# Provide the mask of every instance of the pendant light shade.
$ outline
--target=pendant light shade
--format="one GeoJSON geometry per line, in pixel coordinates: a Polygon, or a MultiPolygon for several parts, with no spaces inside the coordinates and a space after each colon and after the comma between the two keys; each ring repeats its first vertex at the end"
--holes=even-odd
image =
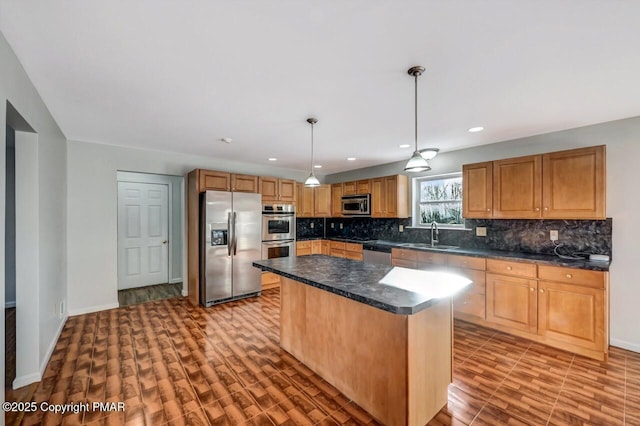
{"type": "Polygon", "coordinates": [[[415,148],[414,152],[404,168],[404,171],[409,172],[422,172],[431,170],[431,168],[426,160],[418,149],[417,142],[417,128],[418,124],[417,101],[417,79],[425,70],[425,68],[420,66],[416,66],[409,69],[408,73],[414,77],[415,87],[415,99],[414,103],[415,109],[415,148]]]}
{"type": "Polygon", "coordinates": [[[306,120],[311,126],[311,157],[310,170],[310,174],[304,183],[304,187],[316,187],[320,186],[320,182],[314,174],[313,171],[313,128],[314,124],[318,121],[316,118],[309,118],[306,120]]]}

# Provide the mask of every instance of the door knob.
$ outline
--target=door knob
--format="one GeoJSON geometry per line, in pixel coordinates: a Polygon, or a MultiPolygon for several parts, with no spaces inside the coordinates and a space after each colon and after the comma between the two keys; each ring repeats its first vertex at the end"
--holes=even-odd
{"type": "Polygon", "coordinates": [[[168,243],[168,240],[165,240],[161,243],[166,244],[168,243]]]}

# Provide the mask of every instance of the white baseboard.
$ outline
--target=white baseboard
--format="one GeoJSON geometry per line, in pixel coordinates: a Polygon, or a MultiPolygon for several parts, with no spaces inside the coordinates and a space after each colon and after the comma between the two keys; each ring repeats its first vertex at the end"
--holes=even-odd
{"type": "Polygon", "coordinates": [[[16,302],[14,301],[6,301],[5,304],[5,309],[10,308],[15,308],[16,306],[16,302]]]}
{"type": "Polygon", "coordinates": [[[613,346],[624,349],[639,353],[640,353],[640,344],[637,343],[633,343],[622,340],[616,339],[610,339],[610,345],[613,346]]]}
{"type": "Polygon", "coordinates": [[[183,282],[183,280],[180,276],[180,278],[175,278],[170,280],[169,283],[172,284],[179,283],[183,282]]]}
{"type": "Polygon", "coordinates": [[[78,309],[69,309],[69,316],[74,316],[79,315],[96,312],[105,310],[114,309],[119,307],[119,303],[116,303],[94,306],[78,309]]]}
{"type": "Polygon", "coordinates": [[[28,385],[37,382],[41,381],[42,377],[42,373],[38,372],[32,373],[27,375],[16,377],[13,382],[12,387],[14,390],[28,385]]]}

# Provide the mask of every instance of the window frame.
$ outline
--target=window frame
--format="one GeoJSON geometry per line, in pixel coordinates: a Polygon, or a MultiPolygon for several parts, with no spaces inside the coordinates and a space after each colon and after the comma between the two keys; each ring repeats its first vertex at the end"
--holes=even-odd
{"type": "MultiPolygon", "coordinates": [[[[420,208],[421,204],[420,197],[420,186],[422,182],[429,181],[453,178],[458,178],[462,179],[462,171],[456,172],[435,175],[429,175],[414,177],[412,179],[412,196],[411,200],[412,206],[412,228],[430,229],[431,224],[420,224],[420,208]]],[[[465,229],[465,219],[462,215],[462,198],[464,195],[463,193],[459,201],[462,223],[458,224],[453,224],[437,223],[438,229],[454,229],[461,230],[465,229]]],[[[442,201],[450,203],[458,201],[442,201]]]]}

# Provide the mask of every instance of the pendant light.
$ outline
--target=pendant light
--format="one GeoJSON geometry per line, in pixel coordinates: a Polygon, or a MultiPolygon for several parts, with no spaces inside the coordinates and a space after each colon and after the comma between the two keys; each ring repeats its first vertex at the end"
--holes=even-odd
{"type": "Polygon", "coordinates": [[[408,74],[414,76],[415,86],[415,150],[405,167],[403,171],[410,172],[422,172],[431,170],[431,168],[418,149],[418,135],[417,137],[418,125],[417,100],[417,82],[418,78],[425,70],[425,68],[421,66],[414,66],[408,70],[408,74]]]}
{"type": "Polygon", "coordinates": [[[311,155],[310,174],[304,183],[304,187],[316,187],[320,186],[320,182],[314,174],[313,171],[313,125],[319,121],[315,118],[309,118],[306,120],[311,126],[311,155]]]}

